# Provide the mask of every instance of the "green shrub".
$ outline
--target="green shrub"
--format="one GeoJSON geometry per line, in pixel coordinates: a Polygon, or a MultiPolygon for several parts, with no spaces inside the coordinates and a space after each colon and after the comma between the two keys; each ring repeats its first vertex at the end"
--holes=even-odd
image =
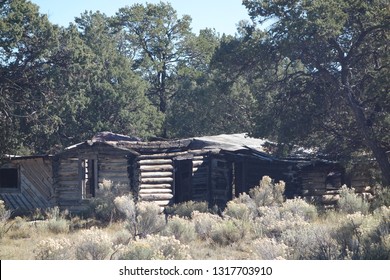
{"type": "Polygon", "coordinates": [[[213,242],[217,244],[222,246],[226,246],[239,241],[243,239],[247,233],[247,229],[242,227],[238,221],[233,219],[229,219],[227,220],[223,220],[219,223],[214,226],[211,232],[210,236],[213,242]]]}
{"type": "Polygon", "coordinates": [[[9,223],[9,220],[11,215],[11,211],[6,209],[5,205],[3,200],[0,200],[0,241],[4,236],[4,235],[9,231],[12,226],[13,225],[9,223]]]}
{"type": "Polygon", "coordinates": [[[233,200],[235,202],[238,204],[243,204],[247,206],[250,211],[252,216],[254,217],[257,216],[257,207],[255,200],[250,197],[251,196],[246,193],[241,193],[238,197],[233,200]]]}
{"type": "Polygon", "coordinates": [[[256,254],[257,258],[263,260],[267,260],[286,259],[287,257],[287,252],[288,246],[287,246],[283,243],[279,243],[275,240],[277,239],[269,238],[261,238],[254,240],[251,244],[252,249],[255,254],[256,254]]]}
{"type": "Polygon", "coordinates": [[[73,245],[71,241],[67,238],[63,238],[57,239],[49,238],[42,241],[38,243],[37,247],[34,252],[35,252],[35,259],[40,260],[66,260],[73,259],[73,251],[72,249],[73,245]]]}
{"type": "Polygon", "coordinates": [[[182,242],[187,243],[194,240],[196,236],[195,228],[193,222],[185,218],[183,218],[176,216],[174,216],[169,218],[167,223],[163,231],[162,230],[162,235],[167,236],[173,236],[178,240],[182,242]]]}
{"type": "Polygon", "coordinates": [[[258,208],[259,216],[254,221],[254,227],[259,237],[259,233],[270,238],[279,238],[284,230],[291,229],[301,227],[307,225],[308,223],[304,218],[291,212],[285,211],[281,211],[282,207],[273,206],[269,207],[266,206],[258,208]]]}
{"type": "Polygon", "coordinates": [[[118,259],[121,260],[153,260],[155,257],[155,252],[151,245],[144,238],[143,240],[139,240],[131,242],[126,248],[124,248],[118,252],[118,259]]]}
{"type": "Polygon", "coordinates": [[[126,247],[121,249],[118,255],[118,259],[125,260],[179,260],[190,259],[190,256],[188,254],[188,247],[180,243],[180,241],[175,239],[175,238],[156,235],[150,235],[143,239],[137,239],[133,241],[126,247]]]}
{"type": "Polygon", "coordinates": [[[134,200],[132,195],[130,194],[126,194],[128,195],[119,196],[114,199],[114,204],[117,210],[123,214],[126,218],[128,220],[135,221],[136,213],[136,208],[134,200]]]}
{"type": "Polygon", "coordinates": [[[371,224],[371,229],[364,240],[364,254],[361,259],[381,259],[390,260],[390,207],[383,206],[378,208],[373,212],[371,224]]]}
{"type": "Polygon", "coordinates": [[[4,222],[8,221],[11,215],[11,211],[7,209],[3,200],[0,200],[0,222],[4,222]]]}
{"type": "Polygon", "coordinates": [[[165,224],[165,217],[161,213],[159,205],[153,202],[141,202],[136,203],[136,224],[134,229],[132,224],[129,229],[134,230],[136,236],[145,237],[148,235],[158,233],[164,228],[165,224]]]}
{"type": "Polygon", "coordinates": [[[81,231],[77,243],[75,244],[76,252],[76,258],[80,260],[103,260],[107,258],[112,249],[113,244],[110,238],[107,233],[102,230],[95,227],[93,227],[90,229],[81,231]]]}
{"type": "Polygon", "coordinates": [[[194,222],[195,230],[197,234],[200,239],[204,240],[210,237],[211,236],[211,232],[214,226],[222,221],[222,220],[220,216],[209,213],[201,213],[195,210],[192,214],[192,221],[194,222]]]}
{"type": "Polygon", "coordinates": [[[382,218],[382,214],[388,215],[390,211],[385,211],[384,213],[368,214],[365,215],[359,212],[348,214],[339,220],[340,225],[336,233],[335,237],[341,246],[341,254],[343,258],[350,259],[365,259],[374,253],[373,250],[375,246],[381,246],[384,237],[388,235],[388,227],[390,223],[385,222],[388,217],[383,220],[382,218]]]}
{"type": "Polygon", "coordinates": [[[233,218],[246,221],[249,221],[253,219],[253,213],[249,207],[245,204],[241,203],[237,200],[233,200],[228,202],[226,207],[223,213],[223,216],[227,216],[233,218]]]}
{"type": "Polygon", "coordinates": [[[114,204],[114,200],[119,194],[120,185],[114,185],[112,181],[104,179],[102,183],[99,183],[99,188],[98,188],[96,197],[92,198],[90,204],[91,210],[94,217],[98,220],[106,223],[114,221],[119,220],[121,217],[114,204]]]}
{"type": "Polygon", "coordinates": [[[172,206],[168,207],[165,208],[165,213],[169,215],[176,215],[180,217],[192,218],[191,217],[192,213],[195,211],[202,213],[206,213],[209,212],[208,203],[206,202],[191,201],[187,201],[182,203],[176,204],[172,206]]]}
{"type": "Polygon", "coordinates": [[[363,199],[364,198],[355,193],[355,191],[353,188],[349,188],[345,185],[343,185],[340,190],[340,198],[338,201],[338,207],[339,211],[344,212],[342,213],[352,214],[356,212],[360,212],[364,214],[368,213],[369,208],[370,206],[368,202],[363,199]]]}
{"type": "Polygon", "coordinates": [[[190,259],[188,252],[188,246],[181,244],[181,242],[171,237],[167,237],[156,235],[151,235],[146,238],[148,242],[155,250],[155,254],[154,258],[162,260],[181,260],[190,259]]]}
{"type": "Polygon", "coordinates": [[[390,188],[388,187],[381,187],[383,188],[378,188],[375,193],[373,201],[371,203],[371,209],[373,210],[381,207],[382,206],[390,206],[390,188]]]}
{"type": "Polygon", "coordinates": [[[127,229],[124,228],[120,230],[115,232],[113,236],[112,241],[114,246],[127,245],[133,238],[133,237],[129,232],[127,229]]]}
{"type": "Polygon", "coordinates": [[[47,225],[48,229],[53,233],[58,234],[64,233],[68,233],[70,228],[70,222],[64,219],[50,219],[49,221],[48,219],[47,225]]]}
{"type": "Polygon", "coordinates": [[[257,207],[262,206],[271,206],[283,204],[284,198],[283,194],[285,189],[285,184],[282,180],[278,183],[276,183],[268,176],[263,176],[262,180],[260,181],[259,185],[249,191],[249,195],[254,201],[257,207]]]}
{"type": "Polygon", "coordinates": [[[30,224],[25,220],[27,219],[17,216],[19,217],[15,217],[12,222],[12,225],[9,232],[9,237],[12,239],[17,239],[30,238],[32,233],[32,229],[30,224]]]}
{"type": "Polygon", "coordinates": [[[165,217],[161,213],[159,205],[154,202],[148,202],[142,201],[135,203],[131,195],[128,195],[115,198],[114,202],[117,209],[126,216],[126,221],[128,229],[134,238],[137,236],[143,238],[150,234],[154,234],[160,232],[165,225],[165,217]]]}
{"type": "Polygon", "coordinates": [[[283,240],[284,244],[288,245],[288,259],[307,260],[311,259],[322,260],[329,260],[338,259],[340,254],[340,247],[337,242],[333,237],[335,230],[336,230],[334,226],[325,224],[308,224],[304,226],[288,229],[281,234],[281,240],[283,240]]]}
{"type": "Polygon", "coordinates": [[[292,213],[294,217],[298,216],[303,218],[303,220],[307,221],[311,221],[315,220],[318,216],[317,208],[313,205],[308,203],[302,199],[298,198],[293,198],[295,199],[290,199],[285,201],[281,206],[280,209],[281,213],[288,212],[292,213]]]}

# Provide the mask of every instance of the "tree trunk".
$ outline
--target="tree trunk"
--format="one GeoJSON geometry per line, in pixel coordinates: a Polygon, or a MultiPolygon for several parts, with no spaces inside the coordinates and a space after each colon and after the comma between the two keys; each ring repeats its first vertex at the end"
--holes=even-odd
{"type": "Polygon", "coordinates": [[[349,83],[348,73],[343,73],[342,78],[343,88],[349,104],[352,110],[360,133],[363,137],[366,145],[372,152],[378,164],[381,171],[382,177],[382,183],[386,186],[390,186],[390,162],[385,150],[379,144],[371,127],[367,125],[367,120],[364,114],[363,109],[359,106],[358,102],[354,96],[354,93],[349,83]]]}

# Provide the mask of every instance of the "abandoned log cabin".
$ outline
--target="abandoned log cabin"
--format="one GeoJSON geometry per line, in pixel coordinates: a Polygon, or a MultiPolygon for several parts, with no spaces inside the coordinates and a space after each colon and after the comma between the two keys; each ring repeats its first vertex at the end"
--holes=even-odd
{"type": "Polygon", "coordinates": [[[263,176],[267,175],[276,180],[286,181],[286,189],[285,193],[286,197],[301,196],[316,197],[326,203],[332,203],[343,180],[344,169],[337,163],[310,157],[295,156],[288,158],[276,158],[267,151],[267,141],[248,137],[244,134],[220,135],[177,140],[144,142],[139,139],[110,133],[100,133],[92,139],[72,146],[53,156],[19,157],[12,157],[0,167],[0,198],[11,208],[25,211],[57,205],[61,208],[76,212],[85,210],[92,198],[102,196],[108,185],[117,194],[132,193],[136,199],[157,202],[161,207],[190,200],[199,201],[208,201],[210,205],[224,206],[227,201],[257,185],[263,176]]]}

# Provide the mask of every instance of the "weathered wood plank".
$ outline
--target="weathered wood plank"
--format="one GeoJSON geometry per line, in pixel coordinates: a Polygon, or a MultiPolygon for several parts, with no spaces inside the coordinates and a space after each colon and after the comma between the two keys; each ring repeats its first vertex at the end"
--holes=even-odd
{"type": "Polygon", "coordinates": [[[157,188],[161,189],[166,188],[170,188],[168,189],[172,188],[171,184],[140,184],[139,187],[141,189],[157,188]]]}
{"type": "Polygon", "coordinates": [[[161,165],[172,164],[172,160],[170,159],[162,159],[156,158],[158,159],[153,159],[139,160],[139,164],[142,165],[161,165]]]}
{"type": "Polygon", "coordinates": [[[187,153],[189,152],[176,152],[172,153],[161,153],[145,155],[141,155],[137,158],[141,160],[150,159],[163,159],[172,158],[176,156],[185,155],[189,154],[187,153]]]}
{"type": "Polygon", "coordinates": [[[173,198],[173,194],[139,194],[140,198],[143,200],[153,201],[164,200],[168,200],[173,198]]]}
{"type": "Polygon", "coordinates": [[[141,172],[141,177],[144,178],[163,177],[171,177],[173,176],[173,172],[141,172]]]}
{"type": "Polygon", "coordinates": [[[140,180],[142,184],[159,183],[169,183],[173,182],[173,178],[165,177],[163,178],[141,178],[141,180],[140,180]]]}
{"type": "Polygon", "coordinates": [[[194,160],[193,163],[193,167],[198,167],[204,164],[206,162],[202,160],[194,160]]]}
{"type": "Polygon", "coordinates": [[[141,189],[139,192],[139,194],[159,194],[163,193],[172,194],[172,190],[170,189],[141,189]]]}
{"type": "Polygon", "coordinates": [[[163,171],[169,171],[173,170],[173,166],[171,165],[148,165],[144,166],[140,166],[141,173],[143,171],[156,171],[154,172],[163,171]]]}

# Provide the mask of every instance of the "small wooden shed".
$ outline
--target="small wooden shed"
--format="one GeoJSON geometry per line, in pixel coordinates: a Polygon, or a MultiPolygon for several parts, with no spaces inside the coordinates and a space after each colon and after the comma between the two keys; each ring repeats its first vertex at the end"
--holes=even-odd
{"type": "Polygon", "coordinates": [[[55,203],[52,176],[52,165],[51,156],[47,155],[40,156],[11,156],[3,160],[0,166],[0,199],[4,201],[9,209],[10,209],[15,213],[24,213],[39,208],[43,209],[54,205],[55,203]]]}

